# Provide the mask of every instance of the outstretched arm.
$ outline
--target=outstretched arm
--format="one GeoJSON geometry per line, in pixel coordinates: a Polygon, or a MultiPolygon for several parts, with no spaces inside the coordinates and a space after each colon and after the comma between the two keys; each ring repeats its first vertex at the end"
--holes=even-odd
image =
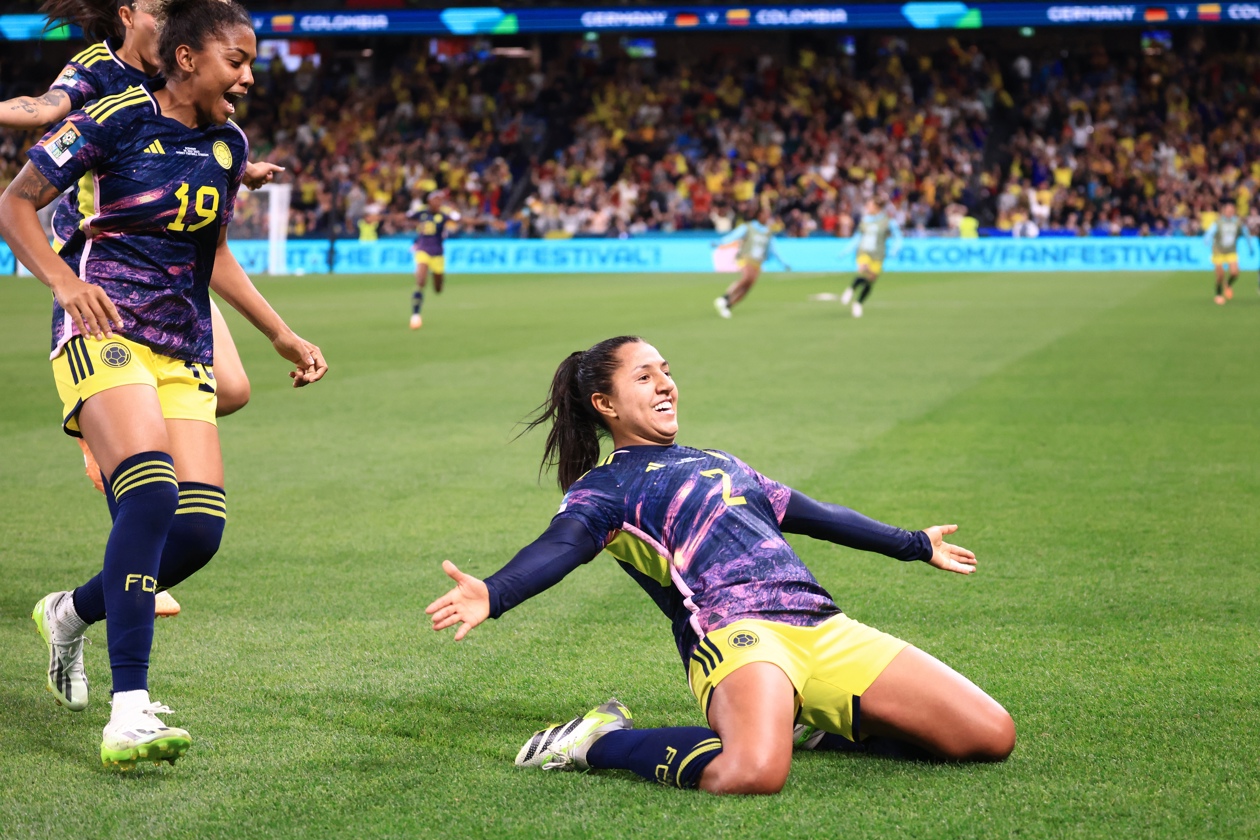
{"type": "Polygon", "coordinates": [[[221,229],[210,285],[212,289],[248,320],[269,339],[279,355],[297,366],[290,373],[295,388],[319,381],[329,369],[319,348],[296,335],[263,297],[241,267],[227,245],[226,226],[221,229]]]}
{"type": "Polygon", "coordinates": [[[904,561],[921,560],[941,569],[967,574],[974,570],[976,562],[974,554],[966,549],[943,542],[943,537],[956,531],[957,525],[936,526],[920,531],[907,531],[878,521],[845,507],[817,501],[793,489],[780,528],[785,533],[796,533],[862,550],[879,553],[904,561]]]}
{"type": "Polygon", "coordinates": [[[556,518],[540,537],[517,553],[503,568],[483,581],[462,572],[447,560],[443,564],[443,569],[457,585],[428,606],[425,612],[432,617],[433,629],[439,631],[460,623],[455,638],[460,641],[472,629],[489,617],[497,618],[509,609],[553,586],[579,566],[592,560],[602,548],[592,538],[584,525],[571,518],[556,518]]]}
{"type": "Polygon", "coordinates": [[[71,100],[66,91],[56,88],[52,88],[42,96],[36,97],[23,96],[0,102],[0,127],[21,129],[40,128],[56,122],[65,117],[71,110],[71,100]]]}

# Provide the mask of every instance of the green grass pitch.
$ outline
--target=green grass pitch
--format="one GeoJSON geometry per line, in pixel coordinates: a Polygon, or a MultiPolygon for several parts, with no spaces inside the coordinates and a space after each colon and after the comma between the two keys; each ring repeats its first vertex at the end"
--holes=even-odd
{"type": "Polygon", "coordinates": [[[32,278],[0,282],[0,705],[0,837],[554,837],[1253,838],[1260,835],[1260,301],[1248,276],[1229,307],[1212,306],[1208,275],[1114,274],[887,276],[859,320],[811,295],[842,290],[842,277],[769,274],[727,322],[710,305],[727,280],[713,276],[452,277],[444,295],[430,294],[422,332],[407,330],[410,279],[403,277],[261,279],[260,286],[296,329],[323,347],[332,367],[326,382],[296,393],[266,342],[233,313],[231,322],[255,387],[251,406],[222,423],[230,522],[219,557],[176,591],[185,614],[157,625],[151,686],[195,744],[177,766],[108,773],[96,758],[109,685],[104,629],[91,632],[86,662],[96,699],[82,714],[60,710],[43,690],[45,655],[28,613],[43,593],[77,584],[98,569],[108,520],[104,503],[82,475],[77,447],[61,434],[47,353],[48,293],[32,278]],[[662,615],[606,557],[459,644],[428,629],[422,607],[447,588],[443,558],[484,577],[543,529],[560,498],[551,480],[537,481],[541,434],[512,441],[564,354],[625,331],[646,335],[672,362],[680,390],[681,442],[726,449],[800,490],[911,528],[956,521],[981,565],[970,579],[794,538],[798,551],[850,615],[922,646],[973,679],[1012,711],[1020,736],[1013,758],[999,766],[936,766],[830,754],[798,755],[785,791],[774,798],[718,798],[662,788],[621,773],[570,774],[517,771],[511,758],[531,732],[617,695],[645,726],[701,724],[662,615]]]}

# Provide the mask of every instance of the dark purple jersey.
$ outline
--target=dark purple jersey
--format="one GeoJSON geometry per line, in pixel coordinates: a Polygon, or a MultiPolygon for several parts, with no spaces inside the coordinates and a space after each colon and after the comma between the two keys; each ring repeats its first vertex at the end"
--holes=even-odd
{"type": "MultiPolygon", "coordinates": [[[[144,83],[148,78],[142,71],[122,61],[116,54],[121,43],[116,39],[107,40],[89,47],[74,56],[61,72],[51,89],[61,90],[69,95],[72,109],[81,109],[88,103],[144,83]]],[[[92,206],[92,179],[87,177],[74,185],[63,197],[55,209],[52,224],[54,235],[58,243],[64,243],[70,238],[92,206]]]]}
{"type": "Polygon", "coordinates": [[[436,256],[443,255],[443,246],[446,225],[454,220],[449,214],[425,209],[414,216],[417,222],[416,236],[413,246],[413,250],[436,256]]]}
{"type": "MultiPolygon", "coordinates": [[[[183,361],[213,363],[213,342],[208,291],[220,229],[229,223],[247,159],[248,142],[234,122],[194,129],[163,115],[152,92],[164,83],[159,79],[98,100],[83,110],[72,112],[27,153],[32,163],[57,189],[64,189],[90,172],[94,187],[90,212],[58,253],[82,280],[103,287],[123,318],[117,332],[160,353],[183,361]]],[[[78,331],[72,320],[54,302],[52,356],[78,331]]]]}
{"type": "Polygon", "coordinates": [[[569,488],[556,519],[574,519],[584,526],[594,541],[613,555],[671,619],[679,651],[686,662],[698,640],[711,631],[741,619],[758,619],[798,626],[813,626],[841,612],[784,538],[780,526],[792,494],[789,487],[764,477],[728,453],[678,446],[635,446],[619,449],[569,488]]]}

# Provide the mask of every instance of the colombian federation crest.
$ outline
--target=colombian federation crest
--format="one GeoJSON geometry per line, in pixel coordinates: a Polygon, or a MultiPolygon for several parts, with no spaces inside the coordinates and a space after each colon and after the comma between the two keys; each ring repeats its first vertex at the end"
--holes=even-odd
{"type": "Polygon", "coordinates": [[[233,162],[232,154],[227,144],[222,141],[216,141],[212,148],[213,155],[216,161],[225,169],[231,169],[233,162]]]}

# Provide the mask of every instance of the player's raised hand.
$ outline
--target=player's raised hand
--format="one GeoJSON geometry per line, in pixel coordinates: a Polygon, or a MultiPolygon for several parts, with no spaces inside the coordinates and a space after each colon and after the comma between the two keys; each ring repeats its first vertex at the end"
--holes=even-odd
{"type": "Polygon", "coordinates": [[[456,624],[461,624],[455,635],[455,641],[462,640],[468,632],[490,616],[490,602],[488,589],[483,581],[461,571],[451,561],[444,561],[442,565],[444,571],[457,585],[430,604],[425,611],[431,618],[434,631],[440,631],[456,624]]]}
{"type": "Polygon", "coordinates": [[[977,562],[974,553],[962,547],[945,542],[943,537],[956,532],[959,527],[955,524],[929,527],[923,530],[929,536],[933,549],[933,555],[927,562],[937,568],[962,574],[969,574],[975,571],[977,562]]]}
{"type": "Polygon", "coordinates": [[[53,289],[56,300],[75,323],[80,335],[95,337],[98,341],[113,337],[113,328],[123,325],[121,319],[112,301],[101,287],[70,277],[56,284],[53,289]]]}
{"type": "Polygon", "coordinates": [[[321,380],[329,368],[320,349],[291,332],[279,334],[272,342],[274,347],[281,356],[296,365],[296,369],[290,372],[294,387],[298,388],[321,380]]]}
{"type": "Polygon", "coordinates": [[[246,166],[242,182],[248,189],[255,190],[271,182],[274,178],[276,173],[285,171],[285,168],[268,162],[250,162],[246,166]]]}

